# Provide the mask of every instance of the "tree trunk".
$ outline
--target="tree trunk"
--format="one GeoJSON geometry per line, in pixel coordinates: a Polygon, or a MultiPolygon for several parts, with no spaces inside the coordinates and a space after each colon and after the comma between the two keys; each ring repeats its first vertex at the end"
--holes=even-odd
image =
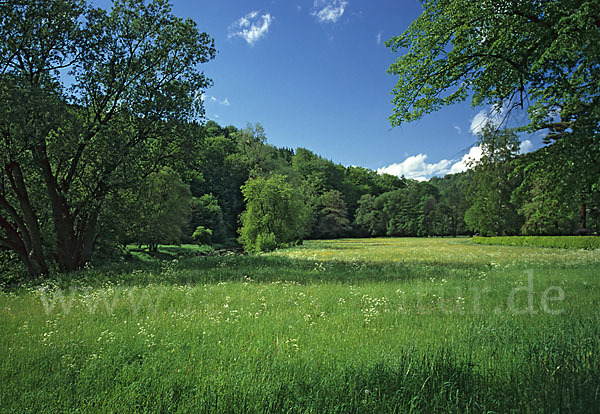
{"type": "Polygon", "coordinates": [[[32,278],[37,277],[42,274],[41,265],[33,260],[28,253],[28,250],[22,238],[14,227],[4,217],[0,216],[0,226],[5,230],[6,238],[0,239],[0,248],[8,249],[16,253],[20,260],[23,262],[32,278]]]}
{"type": "Polygon", "coordinates": [[[90,213],[82,230],[79,237],[80,253],[79,258],[80,266],[84,265],[90,261],[93,251],[97,237],[96,229],[99,212],[99,206],[90,213]]]}
{"type": "Polygon", "coordinates": [[[68,272],[76,270],[82,266],[79,259],[80,247],[74,229],[74,221],[65,197],[60,190],[51,168],[46,152],[45,144],[42,144],[35,148],[36,161],[38,162],[42,176],[46,184],[52,212],[52,216],[56,235],[56,259],[60,272],[68,272]]]}
{"type": "Polygon", "coordinates": [[[25,183],[20,165],[16,161],[7,166],[6,171],[12,188],[16,195],[24,217],[21,219],[14,209],[3,199],[2,207],[9,212],[18,225],[21,235],[21,239],[28,255],[28,260],[26,263],[33,278],[48,273],[48,269],[43,249],[43,245],[41,233],[37,216],[34,211],[31,204],[25,183]]]}
{"type": "Polygon", "coordinates": [[[580,206],[580,219],[579,228],[582,229],[586,229],[587,227],[587,208],[585,203],[581,203],[580,206]]]}

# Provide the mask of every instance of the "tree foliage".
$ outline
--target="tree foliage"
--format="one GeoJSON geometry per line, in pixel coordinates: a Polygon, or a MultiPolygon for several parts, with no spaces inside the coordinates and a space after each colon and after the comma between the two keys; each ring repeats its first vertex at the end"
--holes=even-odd
{"type": "Polygon", "coordinates": [[[210,229],[203,226],[198,226],[194,231],[192,236],[194,241],[195,241],[200,244],[210,245],[212,241],[212,239],[213,231],[210,229]]]}
{"type": "Polygon", "coordinates": [[[98,226],[106,199],[120,188],[134,187],[148,174],[181,155],[190,136],[181,132],[179,127],[183,122],[203,116],[202,103],[198,96],[211,82],[195,68],[215,56],[213,40],[206,33],[199,33],[193,21],[175,18],[167,0],[116,0],[110,12],[88,6],[82,1],[9,0],[0,4],[0,37],[7,40],[0,45],[0,154],[0,246],[15,251],[34,276],[48,272],[48,259],[54,256],[58,270],[67,271],[79,268],[90,259],[99,236],[98,226]],[[70,81],[66,86],[62,73],[69,73],[70,81]]]}
{"type": "MultiPolygon", "coordinates": [[[[551,205],[560,211],[567,205],[580,212],[580,229],[587,226],[587,212],[595,211],[597,205],[589,205],[598,186],[600,145],[600,2],[593,0],[514,1],[488,0],[473,2],[465,0],[423,0],[424,11],[402,35],[393,38],[386,44],[394,51],[404,53],[387,71],[400,78],[393,92],[394,111],[390,119],[393,126],[412,121],[448,105],[471,98],[472,105],[493,105],[495,111],[506,119],[514,108],[527,109],[529,123],[520,126],[521,131],[546,133],[545,141],[554,148],[541,151],[545,156],[532,159],[535,167],[522,164],[520,170],[528,172],[519,191],[520,199],[524,204],[522,211],[527,217],[523,231],[536,233],[564,231],[554,218],[551,205]],[[571,197],[570,201],[563,200],[566,193],[571,197]],[[535,202],[526,200],[527,193],[535,202]]],[[[483,217],[471,210],[469,222],[483,217]]]]}
{"type": "MultiPolygon", "coordinates": [[[[445,190],[443,195],[437,185],[426,182],[407,181],[406,187],[383,193],[376,197],[370,194],[361,197],[355,218],[354,224],[360,235],[377,236],[409,236],[413,237],[444,236],[463,234],[467,234],[462,217],[465,207],[457,201],[452,199],[445,190]]],[[[446,187],[437,183],[442,188],[446,187]]]]}
{"type": "Polygon", "coordinates": [[[513,193],[514,203],[519,206],[525,220],[522,229],[522,234],[535,235],[572,234],[578,226],[582,230],[587,227],[597,228],[593,220],[588,223],[588,211],[593,218],[600,204],[600,166],[597,162],[600,158],[600,142],[582,147],[566,147],[564,140],[559,140],[551,145],[544,147],[517,160],[516,168],[523,181],[513,193]],[[585,157],[595,157],[596,161],[585,163],[585,157]],[[583,158],[586,168],[582,168],[579,164],[583,158]]]}
{"type": "Polygon", "coordinates": [[[301,240],[307,233],[306,224],[308,220],[309,211],[305,206],[299,193],[287,181],[285,176],[279,175],[274,175],[268,178],[262,177],[250,179],[242,186],[242,191],[246,205],[246,209],[241,216],[240,240],[246,251],[253,252],[269,251],[279,247],[295,243],[301,240]]]}
{"type": "Polygon", "coordinates": [[[330,190],[319,197],[317,204],[316,221],[314,233],[317,238],[337,238],[347,236],[351,229],[346,203],[344,202],[341,191],[336,190],[330,190]]]}
{"type": "Polygon", "coordinates": [[[465,221],[472,230],[486,236],[507,235],[518,234],[521,224],[521,218],[517,212],[517,206],[512,204],[511,197],[514,190],[519,184],[516,177],[512,174],[514,167],[513,163],[518,153],[520,144],[514,131],[506,130],[497,130],[495,126],[487,124],[479,135],[479,144],[483,153],[479,161],[473,161],[474,166],[473,177],[466,196],[470,206],[465,214],[465,221]]]}
{"type": "Polygon", "coordinates": [[[189,222],[191,195],[188,185],[182,182],[178,174],[169,168],[164,168],[159,171],[150,175],[138,193],[136,199],[136,205],[131,207],[137,211],[138,216],[130,228],[130,239],[141,244],[146,244],[151,252],[155,252],[160,244],[179,244],[184,228],[189,222]]]}
{"type": "MultiPolygon", "coordinates": [[[[218,202],[218,199],[212,194],[206,194],[200,197],[193,198],[191,204],[191,218],[189,227],[195,234],[195,230],[201,227],[205,228],[211,231],[211,241],[218,243],[224,242],[227,236],[226,231],[226,227],[223,216],[222,210],[218,202]]],[[[192,233],[192,236],[195,240],[195,236],[192,233]]]]}
{"type": "Polygon", "coordinates": [[[377,202],[378,198],[370,194],[365,194],[359,199],[354,222],[355,226],[358,228],[361,235],[365,235],[373,237],[385,235],[385,220],[382,215],[382,211],[377,202]]]}
{"type": "Polygon", "coordinates": [[[343,166],[338,165],[315,154],[311,151],[304,148],[298,148],[292,159],[292,165],[295,171],[299,173],[302,179],[312,184],[319,194],[331,190],[340,188],[344,180],[345,170],[343,166]]]}
{"type": "Polygon", "coordinates": [[[394,112],[390,119],[393,125],[417,119],[444,106],[463,101],[471,95],[473,105],[490,104],[500,108],[510,103],[525,106],[529,101],[529,130],[550,128],[554,134],[598,133],[600,118],[600,4],[597,0],[513,1],[485,0],[474,2],[467,0],[423,0],[424,11],[402,35],[393,38],[386,44],[395,52],[406,49],[406,53],[390,66],[388,73],[400,76],[394,91],[394,112]]]}

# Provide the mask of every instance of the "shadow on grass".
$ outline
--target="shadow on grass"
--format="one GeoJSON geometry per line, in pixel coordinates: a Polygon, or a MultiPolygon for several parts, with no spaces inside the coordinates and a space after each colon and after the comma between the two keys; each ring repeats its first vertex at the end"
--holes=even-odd
{"type": "Polygon", "coordinates": [[[134,262],[137,261],[141,262],[164,261],[168,261],[173,260],[181,256],[174,252],[167,252],[161,251],[153,252],[143,249],[130,249],[129,251],[130,257],[128,257],[128,261],[134,262]]]}
{"type": "Polygon", "coordinates": [[[271,401],[277,411],[284,412],[295,407],[310,408],[322,412],[428,412],[453,413],[476,412],[528,412],[533,408],[538,412],[574,412],[581,413],[596,412],[600,399],[596,389],[600,384],[596,369],[565,371],[560,378],[551,376],[544,364],[536,364],[529,375],[524,375],[520,370],[504,375],[495,375],[489,372],[483,373],[468,361],[463,360],[451,351],[442,349],[440,353],[420,355],[417,350],[413,355],[403,354],[395,361],[379,361],[369,366],[359,365],[347,365],[331,376],[305,375],[307,382],[282,381],[280,392],[271,401]]]}
{"type": "Polygon", "coordinates": [[[321,412],[326,413],[429,412],[450,413],[477,412],[596,412],[600,399],[596,390],[600,386],[597,368],[566,370],[558,377],[549,374],[546,364],[534,358],[530,360],[531,366],[526,370],[515,371],[516,367],[482,373],[466,354],[459,354],[449,348],[431,352],[408,347],[395,356],[375,358],[372,362],[360,361],[326,361],[282,360],[269,353],[262,353],[255,363],[249,358],[237,363],[223,360],[222,371],[206,376],[190,371],[188,375],[173,374],[172,362],[165,359],[145,358],[134,350],[125,349],[103,365],[90,366],[86,375],[75,376],[70,385],[70,400],[66,402],[60,391],[51,381],[53,375],[63,375],[53,371],[38,383],[39,390],[35,394],[13,393],[22,397],[12,405],[35,406],[28,398],[35,398],[35,404],[54,411],[70,411],[76,407],[83,410],[101,406],[108,411],[251,413],[256,412],[321,412]]]}
{"type": "Polygon", "coordinates": [[[153,258],[132,256],[127,261],[88,269],[68,274],[56,275],[49,280],[42,281],[53,283],[61,287],[67,287],[73,284],[85,286],[100,286],[107,283],[128,286],[143,286],[151,284],[181,285],[200,284],[212,284],[222,282],[256,282],[260,283],[283,282],[293,282],[301,284],[330,283],[358,284],[368,282],[402,281],[419,279],[428,280],[432,278],[451,278],[466,277],[470,274],[488,269],[487,265],[469,264],[462,262],[451,262],[435,265],[386,262],[328,261],[311,260],[265,255],[244,255],[231,253],[223,256],[197,256],[185,258],[178,258],[166,253],[153,258]]]}
{"type": "Polygon", "coordinates": [[[153,252],[142,248],[128,246],[126,253],[126,257],[130,260],[134,260],[136,259],[144,262],[153,261],[161,261],[213,255],[216,251],[211,247],[207,245],[198,245],[188,244],[186,245],[160,245],[157,251],[153,252]]]}

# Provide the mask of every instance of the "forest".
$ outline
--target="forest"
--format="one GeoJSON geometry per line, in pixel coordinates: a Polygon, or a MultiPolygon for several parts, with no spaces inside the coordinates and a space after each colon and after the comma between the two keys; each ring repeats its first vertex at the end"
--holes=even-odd
{"type": "MultiPolygon", "coordinates": [[[[597,413],[600,406],[600,0],[423,0],[358,2],[354,0],[263,1],[264,11],[249,12],[249,1],[201,2],[191,0],[0,0],[0,413],[597,413]],[[468,163],[466,171],[424,181],[336,163],[343,158],[341,145],[355,144],[348,131],[370,118],[355,115],[349,99],[365,99],[384,130],[422,119],[453,104],[463,105],[458,112],[466,123],[468,103],[490,113],[477,136],[467,136],[482,156],[468,163]],[[327,92],[336,100],[336,109],[327,100],[313,113],[326,114],[327,131],[296,106],[302,101],[282,85],[293,83],[316,100],[318,87],[279,67],[282,49],[301,59],[329,54],[330,62],[315,69],[380,90],[336,48],[388,57],[374,62],[364,56],[352,56],[395,83],[384,114],[370,94],[333,88],[327,92]],[[252,88],[277,96],[258,119],[215,117],[218,49],[237,52],[241,95],[259,100],[252,88]],[[339,155],[323,157],[309,143],[300,123],[308,123],[341,150],[339,155]],[[254,70],[270,81],[273,72],[282,73],[278,87],[268,88],[245,72],[254,70]],[[245,63],[245,56],[271,56],[262,63],[275,71],[265,74],[245,63]],[[524,153],[520,144],[535,140],[535,151],[524,153]],[[291,148],[274,131],[295,137],[291,148]],[[271,121],[283,117],[281,130],[271,121]]],[[[456,136],[416,136],[447,151],[456,136]]],[[[388,150],[358,130],[370,150],[388,150]]],[[[245,118],[253,108],[239,104],[245,118]]],[[[453,117],[439,131],[452,130],[453,117]]]]}
{"type": "MultiPolygon", "coordinates": [[[[344,167],[303,148],[278,148],[269,144],[261,124],[249,125],[243,130],[232,126],[222,127],[212,120],[204,123],[178,124],[188,145],[185,154],[177,154],[152,164],[133,181],[107,194],[98,213],[97,230],[94,241],[94,255],[101,260],[113,260],[122,255],[127,245],[136,244],[155,252],[159,244],[194,243],[224,248],[242,245],[247,252],[269,251],[279,247],[294,245],[305,239],[330,239],[350,237],[431,237],[469,235],[572,235],[580,228],[598,229],[598,193],[590,193],[588,199],[566,194],[552,201],[527,195],[537,187],[529,188],[522,171],[539,156],[538,152],[520,156],[517,136],[509,131],[487,128],[479,139],[484,153],[482,159],[466,172],[420,181],[384,174],[362,167],[344,167]]],[[[52,219],[51,211],[43,211],[37,214],[52,219]]],[[[40,228],[51,228],[50,223],[42,223],[40,228]]],[[[53,237],[42,233],[45,241],[53,237]]],[[[46,251],[52,251],[53,246],[45,246],[46,251]]],[[[40,201],[38,205],[51,205],[40,201]]]]}
{"type": "MultiPolygon", "coordinates": [[[[557,98],[563,99],[562,113],[556,114],[557,101],[536,100],[531,124],[514,130],[489,123],[477,137],[483,155],[467,172],[421,182],[383,174],[357,166],[345,167],[304,148],[278,148],[267,143],[267,133],[259,123],[224,127],[204,118],[203,95],[212,83],[197,67],[215,58],[216,48],[210,34],[200,32],[193,21],[174,17],[168,2],[117,1],[110,12],[92,7],[83,1],[59,1],[1,2],[1,37],[8,40],[0,48],[0,147],[0,251],[3,268],[15,269],[18,263],[31,277],[80,269],[92,261],[113,260],[123,255],[124,247],[133,243],[155,252],[159,244],[195,243],[220,247],[242,246],[247,252],[260,252],[300,243],[306,239],[330,239],[346,237],[401,236],[420,237],[471,235],[557,235],[590,234],[598,230],[600,217],[600,148],[597,138],[598,95],[593,92],[596,66],[582,66],[577,78],[557,74],[551,79],[533,76],[528,84],[532,98],[559,82],[577,84],[557,98]],[[519,154],[519,136],[532,131],[546,131],[545,145],[534,153],[519,154]]],[[[421,84],[437,77],[426,76],[428,68],[415,62],[419,56],[438,52],[416,42],[412,50],[388,69],[391,74],[402,74],[394,102],[393,126],[413,120],[436,108],[464,98],[460,89],[441,102],[434,96],[419,97],[419,91],[453,88],[452,83],[421,84]]],[[[473,84],[476,102],[500,92],[481,89],[496,81],[514,102],[514,80],[489,79],[482,75],[473,84]]],[[[431,37],[435,27],[417,20],[406,34],[389,41],[392,51],[407,45],[412,32],[431,37]]],[[[441,71],[453,69],[452,56],[440,61],[441,71]]],[[[583,56],[596,56],[596,50],[582,46],[583,56]]],[[[469,67],[458,75],[468,78],[476,69],[469,67]]],[[[534,58],[530,50],[524,65],[534,58]]],[[[579,58],[559,55],[562,60],[579,58]]]]}

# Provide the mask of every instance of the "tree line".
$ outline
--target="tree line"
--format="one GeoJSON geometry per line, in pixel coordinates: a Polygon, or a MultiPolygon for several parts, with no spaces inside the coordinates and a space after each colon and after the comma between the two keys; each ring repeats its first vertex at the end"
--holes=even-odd
{"type": "Polygon", "coordinates": [[[216,55],[213,38],[199,31],[194,22],[175,17],[167,0],[115,0],[110,11],[95,8],[82,0],[8,0],[0,4],[0,72],[0,250],[5,264],[18,260],[32,277],[80,269],[95,257],[115,257],[126,244],[138,243],[155,252],[159,244],[189,242],[219,245],[241,244],[248,252],[266,251],[312,238],[387,236],[427,236],[546,234],[569,234],[598,229],[600,191],[598,123],[598,42],[583,43],[579,36],[597,40],[599,24],[594,19],[594,8],[584,8],[571,18],[567,10],[536,4],[451,6],[462,1],[426,1],[424,14],[404,34],[387,43],[394,51],[404,46],[409,50],[389,71],[402,76],[395,92],[393,124],[410,121],[442,106],[464,99],[467,86],[473,89],[475,103],[513,104],[518,93],[531,96],[530,125],[514,131],[488,124],[479,136],[483,157],[466,172],[420,182],[359,167],[344,167],[303,148],[278,148],[269,144],[260,123],[241,129],[204,121],[203,93],[212,83],[199,69],[216,55]],[[546,146],[530,154],[519,155],[518,132],[547,130],[546,146]],[[523,44],[511,42],[510,34],[523,18],[530,33],[523,44]],[[443,55],[448,21],[455,22],[455,52],[443,55]],[[569,54],[552,42],[558,32],[575,46],[569,54]],[[555,55],[549,60],[529,43],[537,36],[547,49],[555,55]],[[444,99],[435,91],[454,90],[444,99]],[[499,60],[499,53],[520,55],[499,60]],[[489,52],[490,45],[503,50],[489,52]],[[520,58],[518,66],[507,62],[520,58]]]}

